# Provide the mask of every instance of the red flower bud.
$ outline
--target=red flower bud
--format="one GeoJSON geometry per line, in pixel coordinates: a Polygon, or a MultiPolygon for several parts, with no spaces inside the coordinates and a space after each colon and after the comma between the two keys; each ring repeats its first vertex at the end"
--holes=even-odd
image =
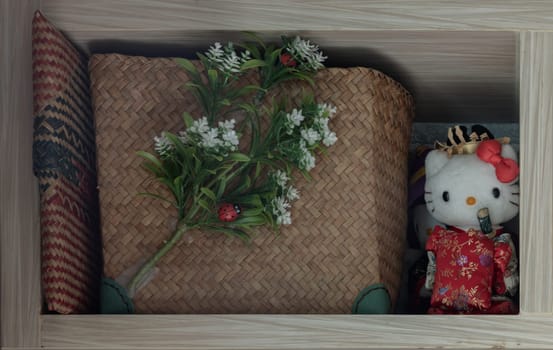
{"type": "Polygon", "coordinates": [[[280,55],[280,61],[284,66],[289,67],[295,67],[297,64],[295,60],[293,58],[289,53],[284,53],[280,55]]]}

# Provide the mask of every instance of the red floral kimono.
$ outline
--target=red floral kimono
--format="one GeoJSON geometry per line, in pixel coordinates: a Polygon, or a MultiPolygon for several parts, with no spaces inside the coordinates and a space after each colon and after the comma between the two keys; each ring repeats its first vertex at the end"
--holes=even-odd
{"type": "Polygon", "coordinates": [[[497,231],[493,237],[488,237],[479,230],[471,229],[466,231],[453,227],[448,229],[436,225],[426,244],[426,250],[430,252],[431,265],[435,266],[433,289],[429,313],[497,313],[502,314],[517,313],[516,308],[508,296],[515,294],[518,286],[517,260],[513,244],[509,234],[502,234],[497,231]]]}

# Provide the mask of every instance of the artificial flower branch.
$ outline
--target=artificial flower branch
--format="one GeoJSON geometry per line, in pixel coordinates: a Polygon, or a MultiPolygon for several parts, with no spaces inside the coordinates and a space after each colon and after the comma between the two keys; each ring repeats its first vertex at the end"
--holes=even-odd
{"type": "Polygon", "coordinates": [[[326,58],[316,45],[299,37],[291,38],[283,37],[280,46],[268,45],[254,35],[255,42],[241,43],[242,52],[237,51],[234,45],[215,43],[203,54],[198,54],[201,69],[187,59],[177,59],[180,65],[188,74],[191,80],[186,85],[203,109],[204,115],[196,119],[187,113],[183,114],[185,129],[177,134],[166,132],[155,138],[155,154],[142,151],[137,154],[146,160],[142,165],[169,191],[170,196],[152,193],[143,194],[171,203],[177,210],[178,224],[170,239],[146,262],[132,279],[127,289],[131,294],[165,254],[177,244],[187,231],[194,228],[220,232],[249,241],[256,226],[269,225],[276,230],[282,225],[288,225],[292,223],[291,210],[292,203],[299,198],[299,191],[291,185],[293,168],[299,169],[306,177],[316,163],[315,154],[337,142],[336,134],[329,129],[329,120],[336,112],[336,108],[325,103],[318,103],[310,96],[306,96],[300,105],[290,110],[285,102],[275,103],[268,108],[261,108],[266,93],[282,82],[289,80],[304,80],[313,84],[313,76],[323,65],[326,58]],[[250,70],[258,70],[260,84],[241,86],[238,81],[250,70]],[[240,147],[241,132],[248,128],[252,136],[248,146],[240,147]],[[240,112],[246,116],[239,121],[223,118],[240,112]],[[264,133],[262,129],[263,117],[269,128],[264,133]]]}

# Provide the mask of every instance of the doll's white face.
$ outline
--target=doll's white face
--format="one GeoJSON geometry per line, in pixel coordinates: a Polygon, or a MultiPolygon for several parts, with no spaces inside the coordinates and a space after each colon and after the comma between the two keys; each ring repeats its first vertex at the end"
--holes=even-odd
{"type": "MultiPolygon", "coordinates": [[[[425,166],[426,172],[425,199],[428,210],[437,220],[445,224],[462,228],[479,228],[477,213],[480,208],[488,208],[492,225],[499,225],[511,219],[517,215],[519,208],[519,193],[518,178],[510,183],[503,183],[498,180],[495,174],[495,169],[492,165],[482,161],[474,154],[466,155],[454,155],[449,159],[445,151],[434,150],[428,154],[425,166]]],[[[502,145],[502,156],[516,160],[516,154],[510,145],[502,145]]]]}

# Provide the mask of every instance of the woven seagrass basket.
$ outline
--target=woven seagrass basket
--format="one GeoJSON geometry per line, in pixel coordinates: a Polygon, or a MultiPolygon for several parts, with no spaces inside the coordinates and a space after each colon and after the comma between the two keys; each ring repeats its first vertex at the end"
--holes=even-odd
{"type": "MultiPolygon", "coordinates": [[[[158,274],[134,297],[136,312],[141,313],[349,313],[355,298],[361,289],[372,283],[384,282],[395,300],[399,286],[406,220],[407,156],[414,107],[412,97],[401,85],[380,72],[366,68],[328,68],[317,74],[313,90],[316,100],[334,104],[338,111],[331,124],[339,139],[326,156],[319,157],[311,181],[300,180],[297,184],[302,196],[294,205],[292,212],[293,224],[282,228],[278,236],[268,229],[261,229],[250,246],[239,240],[208,232],[192,232],[160,261],[158,274]]],[[[189,78],[173,59],[134,57],[119,55],[93,55],[90,64],[94,112],[96,121],[98,169],[105,275],[115,277],[142,259],[151,256],[168,237],[174,227],[176,214],[157,200],[138,196],[138,192],[159,190],[134,153],[139,150],[153,150],[153,138],[163,130],[176,131],[183,129],[181,114],[185,111],[200,117],[200,108],[184,86],[189,78]]],[[[281,87],[288,95],[297,96],[312,87],[304,83],[292,83],[281,87]]]]}

